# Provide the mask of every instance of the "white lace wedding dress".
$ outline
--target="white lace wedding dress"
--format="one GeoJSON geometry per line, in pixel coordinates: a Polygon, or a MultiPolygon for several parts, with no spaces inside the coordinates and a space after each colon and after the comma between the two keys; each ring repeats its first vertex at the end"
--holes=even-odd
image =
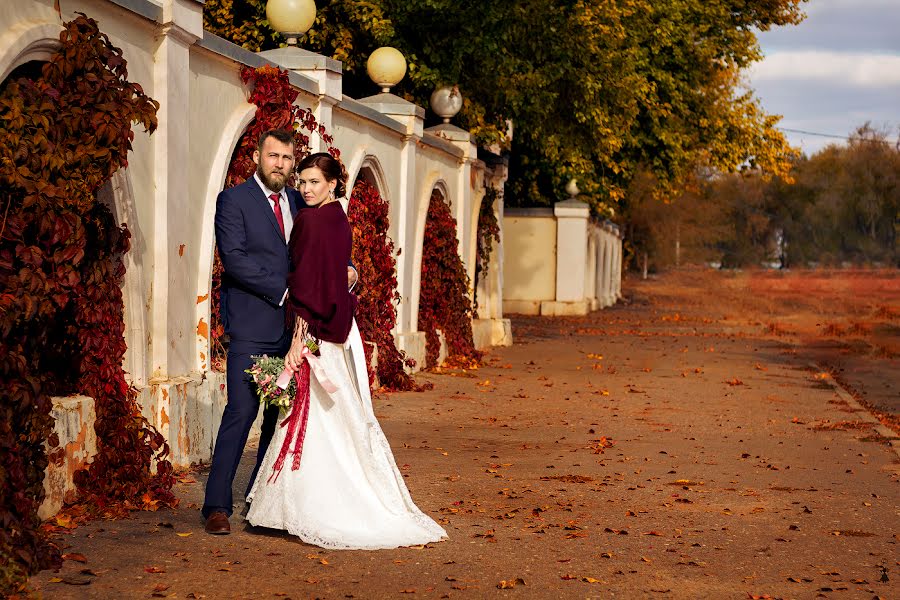
{"type": "Polygon", "coordinates": [[[330,549],[382,549],[424,544],[447,538],[444,529],[418,509],[411,498],[386,438],[374,414],[368,384],[361,339],[355,322],[345,345],[323,342],[320,347],[320,361],[338,390],[329,395],[318,382],[315,375],[311,375],[309,417],[298,470],[292,470],[289,455],[277,478],[270,478],[276,459],[284,441],[288,427],[278,427],[248,497],[251,505],[246,518],[252,525],[286,530],[307,543],[330,549]]]}

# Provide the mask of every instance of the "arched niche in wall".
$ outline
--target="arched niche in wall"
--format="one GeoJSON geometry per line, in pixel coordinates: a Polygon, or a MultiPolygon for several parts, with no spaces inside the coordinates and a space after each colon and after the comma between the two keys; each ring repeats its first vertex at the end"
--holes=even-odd
{"type": "Polygon", "coordinates": [[[202,230],[200,236],[200,249],[196,295],[196,320],[198,327],[196,342],[196,367],[201,373],[212,368],[212,354],[211,341],[213,324],[211,317],[213,297],[212,290],[212,280],[215,252],[215,238],[214,221],[217,196],[223,189],[234,152],[241,138],[254,118],[257,107],[248,103],[236,107],[222,128],[218,143],[212,154],[213,158],[203,204],[202,230]]]}
{"type": "Polygon", "coordinates": [[[138,221],[132,185],[126,169],[119,169],[110,180],[97,191],[97,198],[109,207],[117,224],[127,226],[130,236],[130,250],[123,258],[126,269],[122,290],[123,295],[126,350],[122,365],[129,383],[136,386],[146,385],[148,376],[148,363],[149,317],[147,313],[148,285],[146,279],[147,274],[144,265],[144,258],[147,254],[147,242],[138,221]]]}
{"type": "Polygon", "coordinates": [[[57,24],[46,23],[37,25],[20,23],[11,27],[0,34],[0,82],[16,76],[16,70],[29,63],[43,63],[49,61],[53,53],[60,48],[59,34],[62,28],[57,24]]]}
{"type": "Polygon", "coordinates": [[[411,274],[412,280],[410,299],[411,313],[410,331],[416,331],[418,324],[418,312],[421,293],[421,275],[425,226],[430,202],[434,199],[438,199],[450,206],[448,188],[445,180],[436,178],[427,189],[427,196],[423,197],[419,204],[419,208],[416,218],[413,261],[411,274]]]}
{"type": "MultiPolygon", "coordinates": [[[[401,217],[393,212],[394,204],[380,161],[374,155],[365,155],[356,173],[348,182],[347,192],[349,197],[358,182],[363,181],[375,188],[380,196],[388,205],[391,214],[389,214],[389,228],[388,235],[392,240],[396,240],[401,217]]],[[[344,208],[347,209],[347,202],[344,202],[344,208]]]]}

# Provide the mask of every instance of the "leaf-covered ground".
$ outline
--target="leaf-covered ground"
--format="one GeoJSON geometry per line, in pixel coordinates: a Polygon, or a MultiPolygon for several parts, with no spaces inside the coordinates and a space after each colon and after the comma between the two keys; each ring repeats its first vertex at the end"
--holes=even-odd
{"type": "MultiPolygon", "coordinates": [[[[513,318],[515,346],[491,352],[484,368],[420,375],[436,384],[430,392],[380,395],[375,407],[418,506],[443,523],[451,539],[428,547],[374,552],[319,551],[278,532],[254,530],[233,518],[233,536],[205,536],[198,512],[205,476],[202,470],[183,475],[177,490],[183,501],[177,510],[135,513],[131,519],[86,524],[58,536],[68,559],[59,573],[43,572],[32,581],[45,598],[472,598],[867,598],[900,596],[899,459],[889,440],[896,436],[835,386],[835,377],[846,380],[860,398],[879,398],[883,421],[891,425],[891,401],[900,385],[897,364],[898,293],[892,274],[816,278],[811,275],[720,274],[688,271],[654,280],[626,282],[628,302],[583,318],[513,318]]],[[[248,451],[236,485],[244,486],[252,458],[248,451]]]]}

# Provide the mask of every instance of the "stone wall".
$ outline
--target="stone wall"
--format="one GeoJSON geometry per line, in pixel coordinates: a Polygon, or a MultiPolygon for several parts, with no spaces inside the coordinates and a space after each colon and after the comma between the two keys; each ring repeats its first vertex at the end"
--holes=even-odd
{"type": "Polygon", "coordinates": [[[614,304],[621,296],[622,238],[617,226],[608,222],[598,222],[590,218],[589,207],[576,198],[559,202],[552,208],[506,209],[502,227],[504,232],[502,309],[504,313],[516,313],[534,315],[580,315],[614,304]]]}

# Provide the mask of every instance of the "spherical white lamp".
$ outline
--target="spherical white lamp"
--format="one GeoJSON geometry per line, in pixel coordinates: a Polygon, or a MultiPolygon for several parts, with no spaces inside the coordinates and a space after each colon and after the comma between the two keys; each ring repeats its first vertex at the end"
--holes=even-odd
{"type": "Polygon", "coordinates": [[[406,61],[402,53],[398,50],[392,47],[380,47],[371,54],[367,62],[367,72],[372,81],[381,88],[383,93],[388,93],[391,87],[401,81],[405,75],[407,67],[406,61]]]}
{"type": "Polygon", "coordinates": [[[444,123],[449,123],[450,119],[458,113],[463,105],[463,99],[457,85],[453,86],[444,86],[436,89],[430,96],[430,104],[435,114],[442,118],[444,123]]]}
{"type": "Polygon", "coordinates": [[[286,37],[288,45],[296,46],[299,38],[303,36],[314,23],[316,12],[316,6],[314,0],[269,0],[266,5],[266,16],[272,28],[286,37]]]}

